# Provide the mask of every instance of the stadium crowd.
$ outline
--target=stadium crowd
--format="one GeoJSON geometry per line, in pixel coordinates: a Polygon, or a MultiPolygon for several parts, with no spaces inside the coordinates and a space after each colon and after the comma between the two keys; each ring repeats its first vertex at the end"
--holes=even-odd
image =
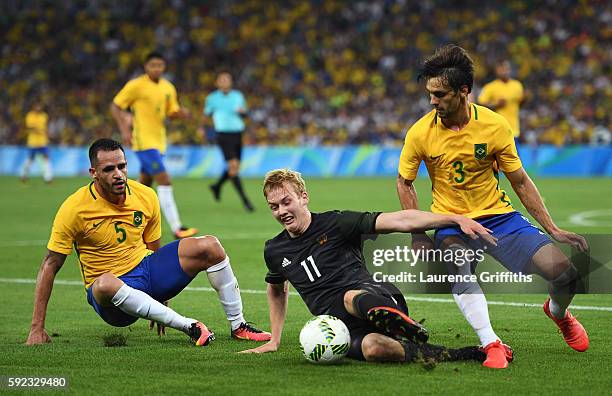
{"type": "Polygon", "coordinates": [[[472,53],[477,65],[475,90],[494,78],[494,62],[502,57],[511,60],[514,76],[524,84],[527,100],[521,111],[522,141],[530,143],[586,143],[610,138],[612,105],[611,61],[612,11],[607,0],[576,1],[564,0],[491,2],[439,0],[412,1],[404,0],[349,1],[331,0],[292,1],[271,3],[253,0],[205,2],[181,0],[140,0],[136,1],[12,0],[0,4],[0,144],[23,143],[23,117],[35,99],[44,101],[49,117],[49,133],[53,144],[84,145],[115,130],[108,108],[112,98],[129,78],[141,73],[143,56],[152,49],[162,50],[168,61],[168,78],[176,84],[181,103],[197,116],[168,126],[170,143],[201,143],[197,133],[203,100],[214,87],[215,75],[222,69],[234,74],[235,87],[245,93],[250,110],[246,137],[249,144],[317,145],[322,144],[401,144],[406,128],[431,108],[423,87],[415,81],[417,62],[440,45],[453,41],[472,53]]]}

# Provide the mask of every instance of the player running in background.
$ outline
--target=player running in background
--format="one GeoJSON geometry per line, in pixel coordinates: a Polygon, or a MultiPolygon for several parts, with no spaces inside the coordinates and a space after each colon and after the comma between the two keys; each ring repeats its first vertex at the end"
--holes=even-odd
{"type": "Polygon", "coordinates": [[[242,141],[245,125],[243,119],[246,115],[248,108],[243,94],[239,91],[232,88],[232,77],[228,72],[223,72],[218,75],[216,82],[217,89],[206,97],[203,113],[207,117],[212,117],[217,141],[226,162],[226,169],[217,181],[210,188],[216,201],[220,201],[222,185],[229,179],[233,184],[241,199],[246,210],[250,212],[255,210],[244,190],[239,176],[240,162],[242,154],[242,141]]]}
{"type": "Polygon", "coordinates": [[[501,60],[495,66],[496,79],[484,85],[478,97],[478,103],[485,106],[503,116],[509,123],[514,135],[515,143],[518,143],[518,139],[520,135],[520,116],[519,118],[520,107],[525,101],[523,86],[520,81],[510,78],[511,66],[509,60],[501,60]]]}
{"type": "Polygon", "coordinates": [[[147,186],[151,186],[154,180],[157,184],[157,191],[162,212],[176,239],[193,236],[199,231],[195,228],[185,227],[181,221],[175,201],[170,177],[165,168],[163,161],[163,156],[166,150],[166,130],[164,124],[165,118],[176,119],[189,117],[189,111],[179,106],[176,90],[173,84],[162,77],[166,64],[165,60],[160,53],[153,52],[147,55],[144,65],[145,74],[128,82],[114,98],[110,107],[111,113],[119,128],[125,145],[132,148],[139,159],[141,164],[140,182],[147,186]]]}
{"type": "Polygon", "coordinates": [[[49,158],[48,150],[47,146],[49,142],[48,135],[48,115],[43,109],[42,103],[37,101],[33,105],[32,110],[27,113],[25,119],[25,128],[27,136],[28,157],[24,165],[20,179],[24,182],[28,180],[30,168],[37,154],[43,155],[43,178],[46,183],[51,183],[52,179],[52,170],[49,158]]]}
{"type": "Polygon", "coordinates": [[[274,217],[285,229],[265,244],[264,256],[268,271],[266,278],[272,337],[268,343],[246,351],[255,353],[274,352],[279,348],[287,307],[288,288],[287,281],[293,285],[313,315],[332,315],[342,320],[350,330],[351,344],[348,354],[350,358],[371,361],[385,361],[414,362],[423,358],[437,360],[472,360],[483,361],[486,357],[479,347],[453,349],[427,343],[428,333],[421,325],[410,318],[405,300],[400,291],[391,283],[375,282],[365,268],[361,247],[363,234],[406,232],[456,224],[465,232],[476,238],[480,235],[490,243],[496,243],[484,227],[466,217],[454,215],[441,215],[415,210],[409,210],[391,213],[339,211],[311,213],[308,207],[309,198],[304,181],[298,172],[282,169],[269,172],[265,178],[263,192],[274,217]]]}
{"type": "Polygon", "coordinates": [[[85,284],[87,301],[104,321],[113,326],[121,327],[130,325],[142,317],[158,323],[158,334],[164,334],[166,326],[182,331],[190,336],[197,345],[207,345],[214,335],[203,323],[175,312],[163,303],[179,294],[200,272],[205,272],[212,287],[216,290],[231,327],[232,338],[267,341],[271,335],[251,326],[243,318],[241,296],[228,257],[219,241],[213,236],[193,237],[174,241],[160,248],[161,226],[160,208],[157,196],[152,189],[127,178],[127,164],[123,149],[119,143],[109,139],[100,139],[93,143],[89,150],[91,182],[67,198],[56,214],[48,244],[48,249],[37,278],[33,316],[27,344],[37,344],[51,342],[44,326],[47,308],[55,277],[73,248],[77,253],[82,277],[85,284]]]}
{"type": "MultiPolygon", "coordinates": [[[[584,251],[587,247],[586,241],[580,236],[557,227],[548,212],[535,185],[523,168],[515,147],[513,129],[503,117],[487,108],[470,103],[467,98],[472,88],[474,68],[471,58],[461,47],[450,45],[441,48],[424,62],[419,78],[424,81],[434,109],[415,123],[407,132],[399,163],[397,190],[403,210],[419,208],[414,183],[421,160],[425,162],[432,184],[432,212],[446,214],[460,214],[475,219],[499,238],[498,245],[486,251],[512,272],[526,274],[537,273],[549,281],[550,298],[544,303],[544,311],[559,327],[567,344],[578,352],[588,349],[589,341],[585,328],[566,310],[572,299],[578,278],[577,270],[551,239],[513,208],[507,195],[499,186],[498,174],[492,163],[497,162],[525,207],[544,229],[556,240],[584,251]]],[[[491,328],[486,300],[478,283],[453,284],[453,295],[461,311],[478,335],[488,357],[483,365],[494,368],[505,368],[511,353],[491,328]]],[[[474,245],[457,226],[437,229],[435,234],[435,246],[456,249],[474,245]]],[[[413,249],[432,249],[434,244],[425,233],[413,233],[413,249]]],[[[456,272],[470,271],[470,266],[448,263],[449,271],[456,272]]]]}

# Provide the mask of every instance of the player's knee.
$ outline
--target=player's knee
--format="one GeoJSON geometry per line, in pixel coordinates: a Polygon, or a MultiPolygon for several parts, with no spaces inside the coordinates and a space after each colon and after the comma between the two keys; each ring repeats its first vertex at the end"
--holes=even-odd
{"type": "Polygon", "coordinates": [[[200,256],[204,258],[207,266],[210,266],[218,263],[224,260],[226,256],[226,252],[220,242],[217,238],[211,235],[208,235],[198,238],[198,247],[200,256]]]}
{"type": "Polygon", "coordinates": [[[228,174],[232,177],[237,175],[239,171],[240,164],[239,161],[235,160],[230,160],[228,163],[228,174]]]}
{"type": "Polygon", "coordinates": [[[354,305],[354,300],[357,295],[361,293],[361,291],[355,290],[350,290],[344,293],[343,300],[344,306],[347,312],[351,313],[355,310],[354,305]]]}
{"type": "Polygon", "coordinates": [[[162,172],[155,175],[155,181],[156,181],[158,185],[163,185],[167,186],[171,185],[171,180],[167,172],[162,172]]]}
{"type": "Polygon", "coordinates": [[[378,334],[373,333],[367,335],[363,340],[361,345],[363,354],[366,361],[379,361],[383,360],[386,356],[387,352],[385,344],[380,339],[378,334]]]}
{"type": "Polygon", "coordinates": [[[105,273],[96,279],[94,286],[94,294],[97,300],[110,300],[117,292],[122,285],[124,283],[116,277],[110,273],[105,273]]]}
{"type": "Polygon", "coordinates": [[[554,294],[576,294],[576,289],[580,276],[576,268],[572,265],[568,263],[568,267],[559,276],[554,279],[550,281],[550,291],[554,294]]]}

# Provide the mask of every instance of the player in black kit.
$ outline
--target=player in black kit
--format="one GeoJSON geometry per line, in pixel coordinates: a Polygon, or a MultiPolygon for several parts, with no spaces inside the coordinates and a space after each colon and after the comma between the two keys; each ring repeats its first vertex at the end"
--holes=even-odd
{"type": "Polygon", "coordinates": [[[481,237],[491,243],[496,241],[483,226],[472,220],[459,215],[442,215],[414,210],[407,210],[389,213],[369,212],[333,211],[312,214],[308,208],[309,198],[301,174],[290,170],[281,169],[268,172],[264,182],[264,194],[273,215],[284,227],[283,232],[266,242],[264,256],[268,271],[265,279],[268,284],[267,291],[272,332],[272,341],[259,347],[245,351],[254,353],[273,352],[278,349],[286,314],[289,281],[298,292],[313,315],[328,314],[339,318],[347,325],[351,336],[351,347],[347,355],[351,358],[370,361],[401,361],[412,362],[420,359],[449,360],[471,360],[484,361],[486,355],[477,346],[453,349],[427,343],[428,335],[427,330],[409,317],[406,302],[400,291],[393,284],[375,282],[365,268],[361,248],[362,234],[408,232],[450,225],[459,225],[463,232],[475,238],[481,237]]]}

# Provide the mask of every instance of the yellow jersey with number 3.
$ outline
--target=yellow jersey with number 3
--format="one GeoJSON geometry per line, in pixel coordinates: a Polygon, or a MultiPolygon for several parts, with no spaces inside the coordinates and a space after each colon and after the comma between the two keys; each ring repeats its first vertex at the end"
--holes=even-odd
{"type": "Polygon", "coordinates": [[[145,74],[128,82],[114,98],[113,103],[124,110],[130,109],[133,113],[132,138],[132,149],[138,151],[156,149],[162,153],[166,152],[166,131],[164,123],[166,116],[178,112],[180,108],[178,103],[176,90],[173,84],[162,78],[156,83],[145,74]]]}
{"type": "Polygon", "coordinates": [[[514,133],[514,137],[520,136],[520,120],[519,116],[520,108],[520,104],[524,96],[524,90],[522,85],[518,80],[510,79],[507,82],[497,79],[485,85],[482,90],[478,98],[478,102],[483,105],[491,103],[496,104],[501,100],[505,100],[505,105],[494,110],[504,117],[509,123],[514,133]]]}
{"type": "Polygon", "coordinates": [[[431,211],[435,213],[452,214],[460,214],[472,218],[507,213],[514,211],[507,194],[499,188],[497,165],[503,172],[512,172],[520,169],[522,165],[517,153],[512,131],[507,121],[500,115],[483,106],[470,104],[471,116],[467,125],[461,131],[454,131],[445,127],[433,110],[415,123],[407,132],[399,163],[399,175],[407,180],[415,180],[421,160],[425,162],[432,184],[432,200],[431,211]]]}
{"type": "Polygon", "coordinates": [[[87,186],[82,187],[66,199],[56,214],[47,248],[58,253],[69,255],[74,247],[77,254],[81,273],[85,285],[88,289],[96,278],[107,272],[119,276],[128,272],[138,265],[144,257],[151,253],[144,243],[158,240],[161,236],[161,220],[159,202],[154,190],[135,181],[128,180],[124,205],[115,205],[99,195],[92,182],[87,186]]]}

